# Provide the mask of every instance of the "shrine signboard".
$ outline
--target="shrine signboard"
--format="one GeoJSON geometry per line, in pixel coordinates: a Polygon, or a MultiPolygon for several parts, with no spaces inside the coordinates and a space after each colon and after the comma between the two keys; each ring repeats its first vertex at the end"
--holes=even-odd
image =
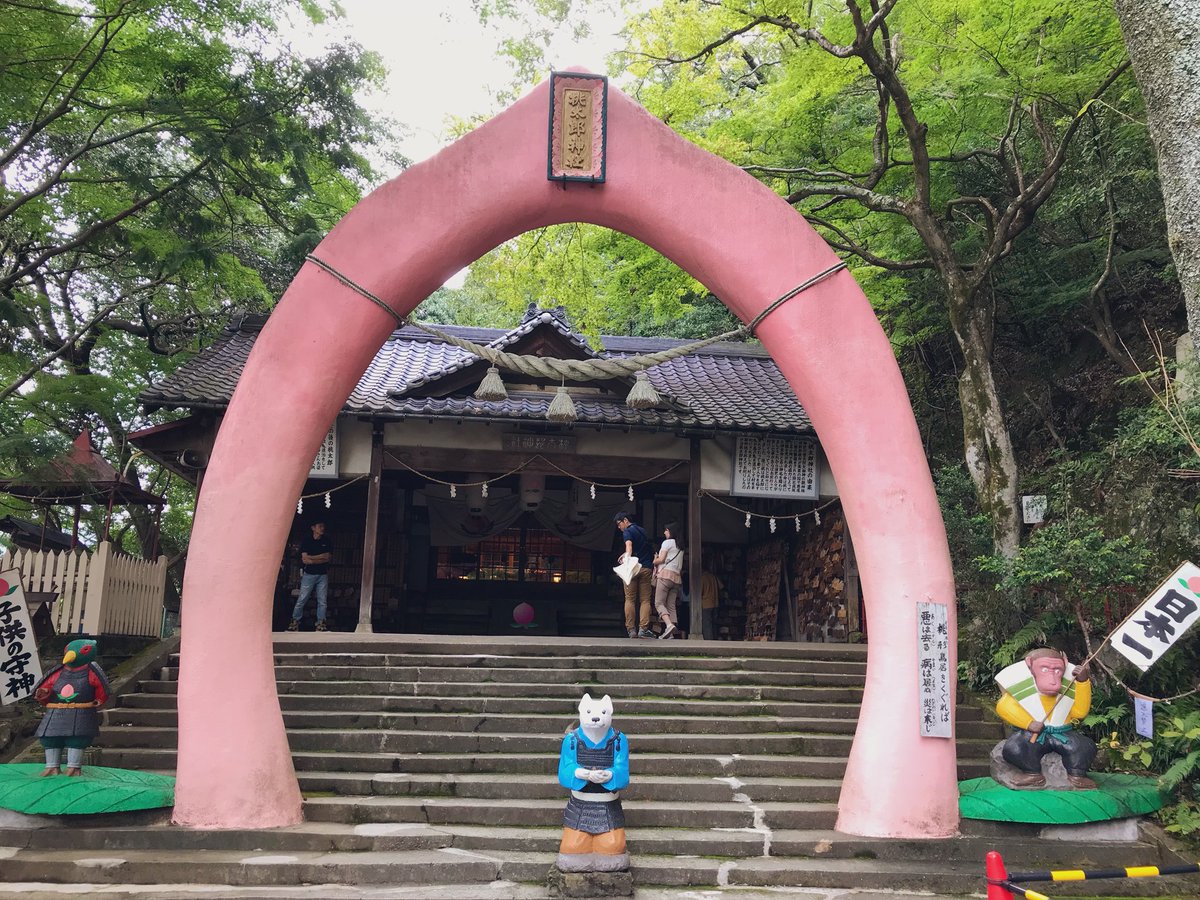
{"type": "Polygon", "coordinates": [[[819,477],[817,451],[815,441],[804,439],[742,436],[738,438],[735,449],[731,491],[732,496],[763,497],[816,500],[819,496],[819,477]]]}
{"type": "Polygon", "coordinates": [[[930,602],[917,602],[918,671],[920,706],[920,736],[925,737],[952,738],[950,651],[947,606],[943,604],[930,602]]]}
{"type": "Polygon", "coordinates": [[[315,478],[337,478],[339,474],[339,451],[337,427],[336,421],[325,436],[315,458],[308,477],[315,478]]]}
{"type": "Polygon", "coordinates": [[[547,176],[549,180],[563,182],[575,181],[595,184],[604,182],[606,177],[607,108],[607,78],[587,73],[552,72],[550,79],[550,98],[547,176]]]}
{"type": "Polygon", "coordinates": [[[21,581],[20,571],[16,568],[0,573],[0,704],[7,705],[30,695],[43,675],[36,647],[36,641],[21,581]]]}

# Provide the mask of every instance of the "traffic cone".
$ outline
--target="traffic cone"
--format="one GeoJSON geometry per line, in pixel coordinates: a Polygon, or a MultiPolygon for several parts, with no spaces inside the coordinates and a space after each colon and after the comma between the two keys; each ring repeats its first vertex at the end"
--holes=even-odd
{"type": "Polygon", "coordinates": [[[985,870],[987,881],[987,900],[1012,900],[1014,894],[999,885],[1008,881],[1008,876],[1004,862],[999,852],[990,851],[986,854],[985,863],[985,870]]]}

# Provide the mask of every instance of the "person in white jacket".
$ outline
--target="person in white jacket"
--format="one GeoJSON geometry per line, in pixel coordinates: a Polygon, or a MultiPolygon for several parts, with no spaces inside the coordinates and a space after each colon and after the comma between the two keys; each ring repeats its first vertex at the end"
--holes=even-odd
{"type": "Polygon", "coordinates": [[[669,523],[663,528],[664,540],[653,560],[655,568],[655,607],[665,627],[658,639],[669,639],[677,630],[676,604],[681,590],[684,553],[672,536],[678,526],[674,523],[669,523]]]}

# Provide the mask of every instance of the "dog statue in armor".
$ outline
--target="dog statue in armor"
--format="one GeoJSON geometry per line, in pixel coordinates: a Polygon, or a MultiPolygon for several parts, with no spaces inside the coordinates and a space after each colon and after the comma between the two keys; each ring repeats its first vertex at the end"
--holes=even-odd
{"type": "Polygon", "coordinates": [[[625,824],[619,793],[629,782],[629,748],[626,736],[611,727],[612,703],[608,694],[598,700],[585,693],[579,705],[579,727],[570,729],[562,740],[559,769],[559,783],[572,792],[564,816],[564,828],[556,867],[563,872],[620,872],[628,870],[630,862],[626,847],[625,824]]]}

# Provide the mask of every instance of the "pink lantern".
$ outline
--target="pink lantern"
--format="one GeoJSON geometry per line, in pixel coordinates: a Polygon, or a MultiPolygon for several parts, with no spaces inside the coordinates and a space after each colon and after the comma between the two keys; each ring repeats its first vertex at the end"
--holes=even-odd
{"type": "Polygon", "coordinates": [[[513,619],[516,625],[520,627],[529,627],[533,624],[535,616],[535,611],[533,607],[526,602],[522,602],[515,607],[513,611],[513,619]]]}

